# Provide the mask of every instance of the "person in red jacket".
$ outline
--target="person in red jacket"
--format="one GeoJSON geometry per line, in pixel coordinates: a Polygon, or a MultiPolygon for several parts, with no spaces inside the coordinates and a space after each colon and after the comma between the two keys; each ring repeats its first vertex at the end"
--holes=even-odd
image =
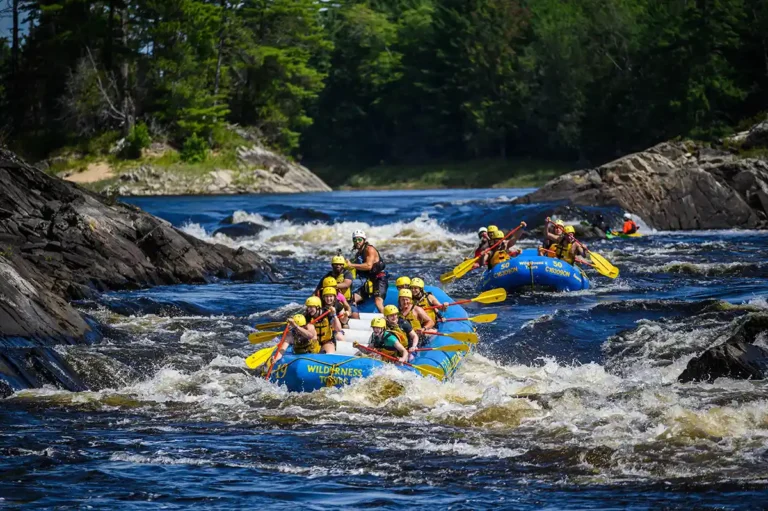
{"type": "Polygon", "coordinates": [[[636,233],[639,229],[637,225],[632,219],[630,213],[625,213],[624,215],[623,234],[632,234],[636,233]]]}

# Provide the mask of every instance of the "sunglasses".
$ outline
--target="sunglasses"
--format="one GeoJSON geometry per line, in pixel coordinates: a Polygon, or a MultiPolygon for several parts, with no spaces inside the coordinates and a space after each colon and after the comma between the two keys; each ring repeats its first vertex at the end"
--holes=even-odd
{"type": "Polygon", "coordinates": [[[353,242],[360,242],[364,241],[364,238],[353,238],[353,242]]]}

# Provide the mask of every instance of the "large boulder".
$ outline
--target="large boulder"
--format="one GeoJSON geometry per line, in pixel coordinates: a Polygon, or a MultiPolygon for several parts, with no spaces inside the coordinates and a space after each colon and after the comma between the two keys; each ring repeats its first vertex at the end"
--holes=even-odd
{"type": "Polygon", "coordinates": [[[615,206],[638,215],[651,227],[664,230],[695,229],[759,228],[768,225],[768,162],[757,159],[741,159],[728,152],[702,147],[696,148],[681,142],[666,142],[639,153],[631,154],[596,168],[576,171],[556,178],[534,192],[517,200],[522,203],[564,201],[583,206],[615,206]]]}
{"type": "Polygon", "coordinates": [[[98,326],[69,305],[68,300],[88,298],[106,290],[132,289],[160,284],[203,283],[219,278],[266,280],[275,280],[271,265],[255,253],[242,249],[235,250],[221,245],[211,245],[175,229],[167,222],[126,204],[117,203],[45,174],[27,165],[10,152],[0,149],[0,380],[5,380],[4,389],[52,383],[75,389],[81,388],[76,378],[57,358],[51,347],[61,343],[96,342],[99,337],[98,326]]]}
{"type": "Polygon", "coordinates": [[[752,127],[747,133],[742,145],[743,149],[751,149],[760,147],[764,148],[768,147],[768,120],[766,120],[752,127]]]}
{"type": "Polygon", "coordinates": [[[768,375],[768,350],[755,343],[760,337],[768,332],[768,314],[752,314],[739,321],[734,331],[723,343],[711,348],[689,361],[688,365],[678,378],[679,382],[704,381],[711,382],[720,377],[726,377],[738,379],[766,379],[768,375]]]}

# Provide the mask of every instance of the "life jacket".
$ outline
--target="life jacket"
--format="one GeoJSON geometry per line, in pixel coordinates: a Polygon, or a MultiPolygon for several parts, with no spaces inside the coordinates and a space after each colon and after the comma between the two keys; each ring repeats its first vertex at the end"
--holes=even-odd
{"type": "Polygon", "coordinates": [[[637,224],[632,220],[627,220],[624,222],[623,229],[623,233],[626,234],[633,234],[637,232],[638,228],[637,224]]]}
{"type": "Polygon", "coordinates": [[[405,322],[406,320],[398,317],[398,324],[394,325],[387,321],[387,330],[395,334],[398,338],[404,348],[408,349],[409,345],[409,337],[400,325],[400,321],[405,322]]]}
{"type": "MultiPolygon", "coordinates": [[[[316,339],[319,345],[325,344],[327,342],[333,341],[334,337],[334,333],[332,329],[330,320],[327,315],[320,320],[314,323],[315,328],[317,333],[316,339]]],[[[308,324],[313,318],[305,314],[308,324]]]]}
{"type": "Polygon", "coordinates": [[[412,305],[411,309],[407,315],[403,315],[401,311],[398,317],[410,322],[414,330],[420,330],[422,327],[420,321],[417,317],[414,311],[414,306],[412,305]]]}
{"type": "Polygon", "coordinates": [[[379,261],[373,264],[370,271],[366,271],[358,270],[357,272],[359,277],[364,280],[372,280],[372,278],[383,272],[386,266],[378,250],[370,244],[366,242],[356,254],[355,259],[355,264],[363,264],[365,261],[365,254],[368,247],[374,248],[377,254],[379,261]]]}
{"type": "Polygon", "coordinates": [[[562,245],[558,243],[551,246],[551,250],[554,251],[554,256],[570,264],[573,264],[575,260],[575,256],[571,252],[572,243],[562,245]]]}
{"type": "Polygon", "coordinates": [[[385,330],[381,338],[372,337],[371,347],[388,355],[397,358],[401,357],[399,353],[396,349],[386,347],[386,340],[397,340],[407,351],[407,343],[405,334],[400,330],[385,330]]]}
{"type": "MultiPolygon", "coordinates": [[[[343,296],[348,300],[352,299],[351,298],[351,286],[343,290],[337,288],[338,291],[343,294],[343,296]]],[[[330,271],[323,277],[323,281],[325,278],[332,277],[338,280],[337,277],[333,272],[334,271],[330,271]]],[[[343,277],[344,273],[344,271],[342,271],[341,277],[343,277]]],[[[322,291],[322,287],[321,285],[318,289],[322,291]]]]}
{"type": "Polygon", "coordinates": [[[502,248],[497,248],[493,253],[490,259],[489,264],[489,268],[491,268],[497,264],[504,261],[508,260],[510,257],[507,251],[502,248]]]}
{"type": "Polygon", "coordinates": [[[426,292],[417,302],[416,304],[423,309],[433,322],[437,323],[438,318],[443,318],[438,311],[438,309],[431,309],[432,305],[429,300],[429,296],[433,294],[426,292]]]}
{"type": "Polygon", "coordinates": [[[295,330],[292,332],[293,338],[293,350],[294,354],[316,354],[320,352],[321,347],[316,337],[312,339],[308,339],[300,335],[295,330]]]}

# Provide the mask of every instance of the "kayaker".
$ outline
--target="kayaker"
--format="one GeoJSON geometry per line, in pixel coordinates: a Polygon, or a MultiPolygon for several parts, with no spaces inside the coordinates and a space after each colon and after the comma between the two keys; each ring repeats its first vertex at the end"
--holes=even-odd
{"type": "Polygon", "coordinates": [[[406,276],[402,276],[397,278],[396,283],[396,287],[398,291],[402,289],[410,289],[411,283],[411,279],[406,276]]]}
{"type": "Polygon", "coordinates": [[[437,323],[438,319],[442,319],[439,312],[441,310],[445,311],[448,307],[448,302],[442,303],[431,293],[425,292],[423,279],[416,277],[411,280],[411,290],[414,302],[417,306],[421,307],[433,322],[437,323]],[[439,307],[439,309],[429,309],[429,307],[439,307]]]}
{"type": "Polygon", "coordinates": [[[480,241],[478,246],[474,253],[474,258],[480,257],[483,251],[487,249],[491,246],[489,233],[487,227],[481,227],[478,231],[478,236],[480,241]]]}
{"type": "Polygon", "coordinates": [[[636,233],[639,229],[638,225],[634,221],[629,213],[625,213],[624,215],[623,234],[627,235],[636,233]]]}
{"type": "Polygon", "coordinates": [[[282,349],[278,350],[274,358],[275,362],[279,361],[283,356],[288,346],[292,345],[294,354],[316,354],[320,352],[321,348],[317,338],[317,332],[314,325],[307,322],[305,314],[297,314],[287,320],[288,328],[288,332],[286,336],[286,342],[282,344],[282,349]]]}
{"type": "Polygon", "coordinates": [[[369,340],[369,346],[390,356],[397,357],[400,362],[408,363],[409,353],[405,346],[400,342],[401,340],[395,332],[386,329],[387,323],[384,318],[379,317],[372,320],[371,325],[373,332],[369,340]]]}
{"type": "Polygon", "coordinates": [[[435,326],[435,322],[430,318],[422,308],[414,304],[412,292],[404,289],[400,291],[398,296],[399,310],[399,317],[410,322],[413,329],[417,331],[422,346],[426,337],[422,332],[431,329],[435,326]]]}
{"type": "Polygon", "coordinates": [[[575,261],[575,256],[585,256],[586,253],[582,245],[576,242],[575,235],[575,228],[570,225],[564,227],[564,232],[558,241],[558,242],[552,245],[547,255],[551,257],[555,257],[573,265],[575,261]]]}
{"type": "Polygon", "coordinates": [[[332,308],[338,318],[339,322],[343,328],[347,328],[351,313],[351,309],[349,305],[345,300],[342,294],[339,293],[335,287],[327,287],[323,289],[321,299],[323,303],[323,309],[326,310],[332,308]]]}
{"type": "Polygon", "coordinates": [[[332,257],[331,264],[331,270],[323,278],[316,288],[316,293],[319,297],[323,288],[328,287],[325,283],[325,279],[332,277],[338,283],[334,286],[343,294],[345,299],[350,303],[352,298],[351,289],[354,278],[351,271],[346,268],[346,261],[344,257],[340,255],[332,257]]]}
{"type": "Polygon", "coordinates": [[[548,251],[554,243],[557,243],[562,235],[565,225],[563,221],[559,219],[554,222],[553,223],[548,217],[545,228],[545,235],[543,243],[538,252],[540,256],[545,255],[549,255],[548,251]]]}
{"type": "MultiPolygon", "coordinates": [[[[331,313],[314,323],[314,328],[316,331],[316,336],[322,352],[329,354],[335,353],[336,341],[343,340],[344,333],[335,309],[331,309],[331,313]]],[[[310,296],[305,303],[306,307],[305,316],[307,322],[311,322],[318,317],[324,312],[321,299],[315,296],[310,296]]]]}
{"type": "Polygon", "coordinates": [[[388,288],[388,274],[384,271],[386,266],[378,250],[367,242],[365,232],[357,229],[353,234],[353,246],[356,251],[354,263],[347,261],[347,267],[356,270],[358,277],[364,280],[363,285],[353,293],[353,302],[357,304],[373,296],[378,311],[382,313],[388,288]]]}
{"type": "Polygon", "coordinates": [[[419,342],[419,337],[410,322],[400,317],[398,307],[393,305],[387,305],[384,309],[384,315],[387,324],[386,328],[396,333],[400,339],[404,347],[410,351],[417,349],[419,342]]]}

